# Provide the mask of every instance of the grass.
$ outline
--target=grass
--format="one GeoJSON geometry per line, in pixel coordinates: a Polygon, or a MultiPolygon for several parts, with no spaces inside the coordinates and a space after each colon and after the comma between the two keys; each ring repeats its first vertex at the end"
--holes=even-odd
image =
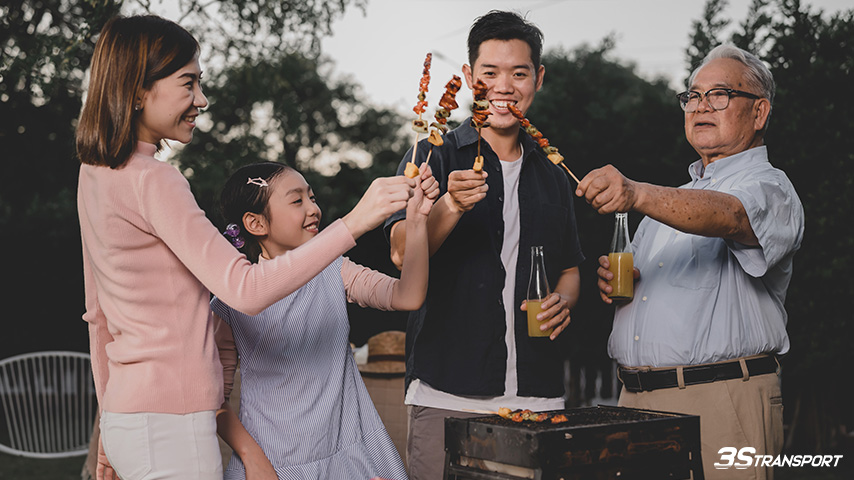
{"type": "Polygon", "coordinates": [[[82,456],[62,459],[33,459],[8,455],[0,452],[0,480],[80,480],[82,468],[86,457],[82,456]]]}

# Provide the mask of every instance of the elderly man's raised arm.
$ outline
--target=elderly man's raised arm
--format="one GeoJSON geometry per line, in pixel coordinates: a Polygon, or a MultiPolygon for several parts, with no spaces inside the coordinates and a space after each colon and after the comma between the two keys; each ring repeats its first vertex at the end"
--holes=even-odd
{"type": "Polygon", "coordinates": [[[693,190],[668,187],[633,181],[625,177],[614,166],[609,165],[592,171],[582,179],[575,194],[583,197],[601,214],[630,211],[641,213],[682,232],[704,236],[728,239],[747,245],[758,246],[758,240],[751,226],[745,209],[737,197],[727,193],[704,190],[693,190]]]}

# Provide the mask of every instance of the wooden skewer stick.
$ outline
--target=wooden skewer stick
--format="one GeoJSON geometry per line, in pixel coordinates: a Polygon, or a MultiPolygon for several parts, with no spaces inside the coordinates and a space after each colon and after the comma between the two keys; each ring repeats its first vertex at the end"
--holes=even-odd
{"type": "Polygon", "coordinates": [[[499,412],[485,410],[471,409],[467,409],[463,408],[462,411],[464,411],[472,413],[482,414],[493,415],[497,415],[498,413],[499,412]]]}
{"type": "Polygon", "coordinates": [[[425,165],[429,165],[429,161],[432,154],[433,146],[432,144],[429,150],[428,149],[428,154],[425,161],[425,165]]]}
{"type": "Polygon", "coordinates": [[[418,140],[420,135],[418,132],[416,132],[411,161],[411,163],[415,164],[416,153],[418,144],[418,140]]]}
{"type": "Polygon", "coordinates": [[[580,184],[580,181],[578,179],[572,172],[564,163],[565,162],[560,162],[560,164],[576,182],[578,184],[580,184]]]}

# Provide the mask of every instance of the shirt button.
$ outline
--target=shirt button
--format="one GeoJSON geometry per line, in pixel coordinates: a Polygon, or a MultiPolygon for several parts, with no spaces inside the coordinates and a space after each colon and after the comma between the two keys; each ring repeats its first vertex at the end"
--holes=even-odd
{"type": "Polygon", "coordinates": [[[500,202],[503,202],[503,195],[500,195],[498,198],[499,203],[500,202]]]}
{"type": "Polygon", "coordinates": [[[663,262],[661,262],[658,264],[659,268],[663,267],[664,263],[663,265],[663,262]]]}
{"type": "Polygon", "coordinates": [[[716,178],[712,178],[711,181],[712,184],[714,184],[718,181],[717,180],[716,178]]]}
{"type": "Polygon", "coordinates": [[[635,336],[634,339],[636,341],[640,340],[639,339],[639,336],[635,336]]]}
{"type": "Polygon", "coordinates": [[[643,296],[642,299],[642,301],[645,301],[643,302],[647,301],[647,296],[643,296]]]}

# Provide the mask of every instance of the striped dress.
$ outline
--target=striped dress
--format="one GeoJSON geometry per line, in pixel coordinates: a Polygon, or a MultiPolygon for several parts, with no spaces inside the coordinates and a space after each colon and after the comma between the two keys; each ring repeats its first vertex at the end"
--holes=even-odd
{"type": "MultiPolygon", "coordinates": [[[[304,286],[254,317],[237,312],[215,298],[211,303],[214,312],[231,326],[240,361],[241,381],[240,420],[271,461],[280,479],[369,479],[376,477],[399,480],[407,477],[402,461],[377,412],[356,366],[349,343],[349,322],[346,309],[347,294],[342,279],[342,262],[353,263],[340,257],[304,286]]],[[[224,479],[245,479],[245,470],[239,457],[234,453],[224,473],[224,479]]],[[[365,269],[369,277],[382,274],[365,269]]]]}

